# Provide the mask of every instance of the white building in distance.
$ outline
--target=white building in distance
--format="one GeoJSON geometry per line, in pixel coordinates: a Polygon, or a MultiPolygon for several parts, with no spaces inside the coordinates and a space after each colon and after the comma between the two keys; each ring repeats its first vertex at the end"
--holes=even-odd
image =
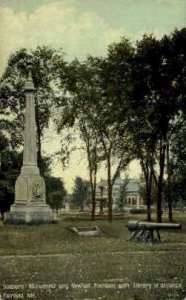
{"type": "MultiPolygon", "coordinates": [[[[128,183],[127,184],[125,194],[124,192],[123,206],[125,209],[130,208],[134,208],[138,209],[144,206],[144,201],[140,195],[139,190],[139,181],[136,179],[128,179],[128,183]]],[[[118,200],[120,196],[121,190],[122,187],[125,181],[124,179],[118,178],[115,182],[113,186],[113,194],[112,192],[113,200],[113,209],[117,209],[118,207],[118,200]]],[[[97,185],[96,197],[97,201],[101,201],[99,200],[102,199],[106,202],[108,197],[108,191],[107,180],[102,179],[97,185]]]]}

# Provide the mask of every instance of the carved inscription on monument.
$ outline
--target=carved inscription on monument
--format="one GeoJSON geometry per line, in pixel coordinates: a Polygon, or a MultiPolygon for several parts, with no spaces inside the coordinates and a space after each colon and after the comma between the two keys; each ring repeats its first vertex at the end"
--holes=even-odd
{"type": "Polygon", "coordinates": [[[45,188],[43,178],[39,177],[37,177],[33,179],[31,186],[31,191],[32,195],[31,199],[34,201],[40,201],[44,199],[44,186],[45,188]]]}

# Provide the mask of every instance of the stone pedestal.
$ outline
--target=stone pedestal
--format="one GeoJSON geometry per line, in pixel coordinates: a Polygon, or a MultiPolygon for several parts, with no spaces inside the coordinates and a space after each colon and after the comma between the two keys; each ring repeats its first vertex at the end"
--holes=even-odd
{"type": "Polygon", "coordinates": [[[10,212],[5,214],[4,222],[7,224],[36,224],[49,223],[53,221],[53,217],[52,213],[50,209],[47,205],[40,203],[36,204],[38,205],[32,205],[34,204],[29,205],[25,205],[23,204],[12,206],[10,212]]]}
{"type": "Polygon", "coordinates": [[[36,133],[35,116],[35,106],[34,91],[34,87],[31,74],[31,71],[29,71],[29,76],[26,82],[25,87],[26,104],[25,119],[24,140],[23,161],[23,165],[21,169],[21,173],[16,182],[15,187],[15,203],[11,207],[10,212],[6,213],[4,219],[5,223],[19,224],[23,223],[24,224],[46,223],[52,221],[52,211],[46,203],[45,183],[43,177],[41,177],[37,163],[36,133]]]}
{"type": "Polygon", "coordinates": [[[12,205],[9,213],[5,213],[5,222],[8,223],[19,224],[23,223],[24,224],[47,223],[52,221],[52,212],[48,205],[46,204],[45,199],[45,183],[43,178],[38,174],[21,174],[18,178],[15,185],[15,201],[14,205],[12,205]]]}

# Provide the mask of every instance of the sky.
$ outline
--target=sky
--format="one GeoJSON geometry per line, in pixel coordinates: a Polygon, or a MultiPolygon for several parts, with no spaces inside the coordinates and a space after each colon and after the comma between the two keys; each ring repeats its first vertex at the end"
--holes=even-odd
{"type": "MultiPolygon", "coordinates": [[[[126,36],[134,43],[142,37],[144,33],[151,33],[160,38],[163,34],[168,34],[176,28],[180,29],[186,25],[186,0],[62,0],[58,1],[46,0],[0,0],[0,75],[2,74],[10,54],[23,47],[30,49],[34,49],[39,45],[50,45],[54,47],[61,47],[66,54],[66,59],[71,60],[75,58],[84,59],[89,54],[96,56],[102,56],[106,55],[108,45],[114,42],[119,42],[122,36],[126,36]]],[[[68,190],[71,191],[75,177],[80,176],[84,178],[88,178],[85,155],[82,151],[75,151],[72,156],[69,167],[63,171],[60,164],[55,162],[52,168],[52,174],[58,177],[62,177],[68,190]]],[[[58,149],[60,145],[59,140],[51,127],[46,133],[43,146],[44,152],[49,154],[58,149]]],[[[130,166],[129,173],[131,177],[138,177],[140,173],[140,166],[135,160],[130,166]]],[[[104,169],[101,169],[99,176],[104,178],[106,173],[104,169]]]]}

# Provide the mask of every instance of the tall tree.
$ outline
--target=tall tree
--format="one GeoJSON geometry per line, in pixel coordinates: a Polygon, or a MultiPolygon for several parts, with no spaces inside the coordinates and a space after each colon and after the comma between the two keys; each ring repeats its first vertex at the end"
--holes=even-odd
{"type": "Polygon", "coordinates": [[[85,62],[80,63],[76,60],[69,65],[64,76],[64,70],[58,72],[61,79],[61,87],[64,91],[64,86],[70,94],[63,102],[65,107],[63,116],[67,116],[68,124],[74,124],[76,120],[81,133],[81,137],[84,142],[87,153],[92,193],[92,216],[94,215],[95,203],[96,179],[97,170],[100,161],[104,160],[106,164],[108,183],[108,192],[109,220],[112,221],[112,188],[115,180],[122,169],[126,167],[130,159],[127,156],[129,144],[127,143],[126,118],[127,113],[123,107],[123,102],[126,103],[131,82],[130,73],[131,68],[130,63],[133,53],[133,49],[128,40],[124,39],[119,45],[113,45],[109,47],[108,55],[105,59],[99,58],[88,57],[85,62]],[[118,123],[118,115],[120,119],[118,123]]]}
{"type": "Polygon", "coordinates": [[[149,129],[148,137],[144,143],[145,147],[147,146],[150,139],[151,148],[149,149],[148,160],[150,163],[150,167],[149,171],[150,177],[149,181],[152,181],[152,175],[157,185],[157,219],[160,223],[162,220],[162,205],[166,155],[168,154],[167,150],[169,146],[169,141],[178,123],[177,118],[179,119],[179,112],[180,92],[178,86],[178,74],[175,73],[175,64],[173,56],[174,50],[174,46],[170,37],[164,36],[160,41],[151,36],[144,36],[142,40],[137,45],[136,59],[134,73],[134,88],[133,92],[134,106],[137,105],[137,109],[144,117],[144,121],[140,116],[140,121],[145,124],[143,128],[146,128],[148,123],[149,129]]]}
{"type": "MultiPolygon", "coordinates": [[[[156,108],[158,97],[154,87],[154,81],[158,80],[159,72],[159,66],[161,57],[160,54],[160,48],[159,41],[154,38],[155,37],[145,35],[142,40],[137,43],[136,52],[133,65],[133,72],[134,84],[132,92],[131,111],[131,126],[135,153],[137,158],[140,160],[141,167],[145,178],[146,188],[145,198],[147,206],[147,220],[151,220],[152,187],[153,183],[153,178],[157,180],[154,176],[154,170],[156,162],[156,158],[158,138],[158,131],[159,120],[156,115],[156,108]]],[[[158,206],[157,210],[161,212],[161,208],[159,205],[162,201],[160,200],[158,206]]]]}
{"type": "Polygon", "coordinates": [[[32,74],[35,88],[36,108],[36,120],[38,152],[38,163],[42,173],[43,169],[41,155],[41,140],[43,136],[45,128],[48,128],[54,99],[56,98],[55,89],[55,82],[56,78],[55,74],[54,65],[59,56],[62,57],[62,54],[51,48],[45,46],[41,47],[38,47],[34,50],[29,51],[26,49],[22,49],[11,55],[8,62],[8,65],[0,81],[0,100],[3,104],[5,109],[11,113],[11,119],[13,124],[13,128],[9,127],[9,134],[11,138],[11,145],[14,149],[23,143],[23,135],[24,119],[23,112],[25,107],[24,92],[24,86],[25,80],[28,74],[27,62],[31,60],[32,62],[32,74]]]}
{"type": "Polygon", "coordinates": [[[112,192],[115,181],[122,170],[125,170],[132,158],[131,146],[128,129],[128,120],[130,92],[131,91],[132,81],[131,75],[134,50],[128,39],[123,38],[120,43],[110,45],[108,49],[107,57],[100,62],[99,82],[100,82],[101,97],[97,106],[99,107],[98,120],[97,122],[100,141],[102,145],[102,150],[105,156],[107,173],[108,191],[108,217],[109,221],[112,221],[112,192]]]}
{"type": "MultiPolygon", "coordinates": [[[[57,106],[62,108],[61,116],[57,121],[57,127],[59,133],[63,132],[64,128],[76,128],[76,135],[78,132],[80,138],[83,143],[83,149],[86,153],[88,165],[91,192],[92,204],[92,210],[91,214],[93,220],[95,217],[96,194],[97,176],[97,172],[101,158],[98,154],[99,144],[98,135],[95,124],[97,114],[96,105],[100,96],[97,74],[97,67],[94,63],[94,58],[89,57],[85,62],[81,63],[76,60],[70,63],[67,69],[59,69],[59,74],[61,81],[60,87],[67,92],[68,96],[63,98],[57,102],[57,106]]],[[[65,153],[69,151],[69,147],[65,153]]]]}
{"type": "MultiPolygon", "coordinates": [[[[179,173],[181,174],[184,169],[184,163],[182,159],[184,156],[184,152],[182,146],[184,143],[185,134],[186,118],[186,104],[185,106],[186,84],[185,80],[186,74],[186,48],[185,44],[186,40],[186,28],[179,30],[175,30],[170,36],[163,39],[163,43],[166,60],[166,66],[172,65],[172,67],[170,71],[173,78],[170,91],[173,97],[172,101],[175,101],[177,107],[176,113],[171,125],[172,125],[169,131],[169,139],[167,143],[167,192],[169,212],[169,219],[171,222],[173,217],[172,210],[172,198],[174,193],[172,186],[174,176],[179,173]],[[180,145],[178,141],[183,142],[180,145]],[[175,149],[175,145],[177,145],[177,149],[175,149]],[[180,164],[181,160],[183,162],[180,164]],[[167,43],[169,46],[168,48],[167,43]]],[[[173,187],[177,190],[175,186],[173,187]]]]}

